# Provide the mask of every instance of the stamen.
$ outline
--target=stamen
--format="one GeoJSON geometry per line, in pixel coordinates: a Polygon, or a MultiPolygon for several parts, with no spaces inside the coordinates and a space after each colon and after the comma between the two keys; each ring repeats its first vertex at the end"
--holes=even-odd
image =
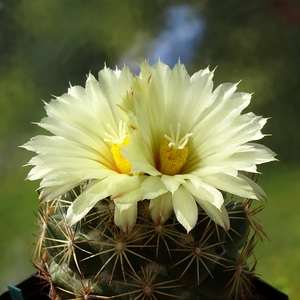
{"type": "Polygon", "coordinates": [[[180,140],[180,124],[177,125],[176,136],[173,130],[172,125],[170,125],[170,136],[165,134],[164,136],[166,140],[161,144],[160,153],[160,164],[159,168],[162,173],[168,175],[175,175],[179,173],[185,163],[188,156],[188,149],[187,145],[189,138],[192,134],[192,133],[185,134],[180,140]]]}
{"type": "Polygon", "coordinates": [[[130,162],[123,157],[120,147],[122,147],[128,144],[129,142],[129,136],[126,131],[126,123],[120,119],[118,128],[118,132],[112,129],[109,123],[107,124],[107,128],[109,132],[105,132],[105,136],[109,137],[104,139],[104,141],[111,143],[111,151],[116,167],[117,172],[124,174],[128,174],[131,170],[131,166],[130,162]]]}
{"type": "Polygon", "coordinates": [[[129,143],[129,136],[126,136],[125,140],[124,138],[122,142],[123,143],[117,144],[113,143],[111,148],[111,152],[113,156],[118,172],[125,174],[127,174],[131,171],[131,167],[132,167],[129,161],[123,157],[121,151],[120,147],[122,147],[129,143]]]}

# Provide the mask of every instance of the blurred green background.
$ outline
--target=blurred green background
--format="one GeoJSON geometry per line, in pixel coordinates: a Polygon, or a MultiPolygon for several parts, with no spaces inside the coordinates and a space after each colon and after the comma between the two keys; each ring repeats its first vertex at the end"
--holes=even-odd
{"type": "Polygon", "coordinates": [[[73,85],[84,85],[87,73],[91,71],[95,76],[105,63],[112,68],[125,63],[131,66],[133,71],[137,70],[137,61],[147,57],[152,63],[159,57],[171,66],[175,64],[179,57],[191,73],[209,65],[213,68],[218,66],[215,77],[215,83],[243,81],[239,84],[239,91],[254,92],[253,100],[248,110],[270,118],[263,132],[273,134],[261,141],[276,152],[280,161],[259,167],[262,174],[258,181],[268,194],[268,201],[259,217],[270,239],[259,244],[256,254],[259,258],[257,270],[264,280],[288,294],[291,299],[300,299],[297,289],[300,281],[300,211],[298,203],[300,192],[299,180],[300,176],[300,98],[300,4],[298,0],[202,0],[198,1],[140,0],[0,0],[0,179],[0,294],[5,290],[7,284],[14,285],[35,271],[30,262],[32,235],[36,231],[37,193],[38,182],[24,182],[29,167],[20,168],[31,158],[32,154],[17,148],[33,136],[43,132],[33,122],[38,122],[45,115],[42,100],[49,101],[53,94],[58,96],[67,91],[69,81],[73,85]]]}

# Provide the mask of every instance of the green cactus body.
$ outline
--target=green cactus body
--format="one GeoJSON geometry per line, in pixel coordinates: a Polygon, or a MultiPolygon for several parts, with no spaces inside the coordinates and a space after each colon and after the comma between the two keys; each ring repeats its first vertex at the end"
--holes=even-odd
{"type": "Polygon", "coordinates": [[[155,225],[150,218],[149,207],[149,201],[145,200],[139,203],[137,223],[131,232],[125,233],[114,224],[114,203],[108,199],[100,200],[87,216],[75,225],[69,227],[65,220],[65,214],[69,205],[80,193],[82,189],[78,187],[53,202],[52,206],[48,203],[44,205],[44,212],[40,212],[42,232],[38,245],[36,264],[43,265],[44,272],[48,274],[52,292],[55,288],[57,294],[52,299],[150,299],[192,299],[199,300],[222,299],[239,299],[251,292],[251,277],[254,271],[247,262],[248,257],[253,254],[255,239],[249,237],[250,228],[247,214],[242,201],[229,201],[226,206],[231,222],[231,229],[227,232],[218,226],[199,208],[198,224],[188,234],[173,215],[162,225],[155,225]]]}

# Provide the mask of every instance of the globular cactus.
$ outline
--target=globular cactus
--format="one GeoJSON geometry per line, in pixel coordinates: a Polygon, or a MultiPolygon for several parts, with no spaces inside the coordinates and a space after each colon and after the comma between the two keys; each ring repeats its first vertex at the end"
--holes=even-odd
{"type": "Polygon", "coordinates": [[[257,165],[275,160],[275,153],[266,147],[253,142],[265,137],[261,130],[268,119],[250,113],[242,114],[243,109],[250,104],[251,94],[236,92],[237,84],[223,83],[213,90],[213,72],[206,68],[190,76],[180,61],[171,69],[160,61],[151,66],[144,60],[140,65],[141,71],[137,77],[126,67],[114,71],[106,67],[99,72],[99,82],[92,74],[88,76],[85,87],[71,86],[67,93],[45,104],[47,116],[37,124],[52,133],[52,136],[40,135],[33,138],[22,147],[37,154],[27,164],[33,166],[26,179],[40,181],[40,221],[41,233],[35,253],[35,264],[39,270],[39,276],[47,282],[51,299],[167,299],[247,299],[251,293],[255,262],[247,261],[253,254],[256,238],[262,238],[264,232],[255,217],[260,208],[251,208],[252,200],[264,200],[266,195],[249,174],[257,174],[257,165]]]}
{"type": "Polygon", "coordinates": [[[93,209],[81,221],[70,227],[65,220],[65,214],[70,204],[84,189],[83,184],[51,202],[43,204],[39,213],[41,230],[35,252],[35,264],[39,269],[39,275],[50,285],[49,294],[51,299],[152,299],[199,299],[203,300],[216,299],[250,299],[252,286],[251,282],[256,262],[247,259],[253,255],[257,234],[260,238],[263,232],[254,215],[259,209],[250,207],[252,201],[248,199],[241,200],[230,199],[224,203],[230,219],[231,226],[228,232],[213,222],[199,207],[198,224],[188,233],[173,215],[162,225],[157,226],[153,223],[149,211],[149,200],[138,202],[138,212],[137,223],[129,233],[124,232],[114,224],[114,203],[110,198],[101,199],[93,209]]]}

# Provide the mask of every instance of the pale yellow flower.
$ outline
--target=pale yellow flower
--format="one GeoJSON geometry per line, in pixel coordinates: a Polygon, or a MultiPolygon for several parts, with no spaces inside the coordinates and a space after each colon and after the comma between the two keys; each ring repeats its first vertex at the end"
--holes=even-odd
{"type": "Polygon", "coordinates": [[[152,67],[146,62],[142,62],[140,77],[134,77],[126,67],[113,71],[105,67],[99,74],[99,81],[89,74],[85,87],[71,86],[67,93],[45,104],[47,115],[38,125],[51,132],[53,136],[42,135],[33,138],[27,143],[23,147],[38,154],[27,163],[34,166],[28,175],[28,179],[33,180],[41,179],[40,188],[40,201],[50,201],[82,183],[87,184],[84,190],[69,207],[66,218],[70,226],[81,220],[99,200],[108,197],[115,203],[115,223],[127,233],[133,228],[137,217],[137,202],[150,198],[150,211],[156,225],[164,224],[173,210],[179,222],[189,231],[195,226],[198,216],[198,207],[204,210],[211,219],[225,228],[229,229],[229,220],[224,204],[223,191],[243,197],[262,199],[266,197],[261,188],[244,174],[257,172],[256,165],[274,160],[274,153],[266,147],[250,142],[261,139],[264,135],[260,132],[267,120],[251,113],[241,114],[242,110],[250,103],[251,95],[246,93],[236,93],[237,84],[222,84],[213,91],[213,73],[207,69],[199,71],[190,77],[182,64],[178,63],[172,71],[160,61],[152,67]]]}
{"type": "MultiPolygon", "coordinates": [[[[72,204],[68,210],[66,218],[70,226],[83,218],[98,201],[108,196],[122,198],[130,197],[131,201],[137,201],[142,198],[141,187],[142,175],[131,175],[131,164],[122,155],[120,149],[129,142],[126,125],[126,117],[118,106],[130,88],[133,77],[128,68],[114,71],[105,67],[99,74],[99,82],[90,74],[87,79],[85,88],[77,86],[71,86],[67,93],[45,104],[47,115],[38,125],[51,132],[54,136],[36,136],[26,143],[23,147],[38,154],[27,163],[34,166],[28,175],[28,179],[33,180],[42,179],[40,185],[41,190],[40,201],[49,201],[63,194],[82,183],[88,183],[84,191],[72,204]]],[[[116,215],[121,216],[123,221],[120,225],[124,231],[129,231],[135,223],[136,215],[136,205],[127,205],[124,214],[116,209],[116,215]],[[131,218],[127,221],[125,213],[130,213],[131,218]]]]}
{"type": "MultiPolygon", "coordinates": [[[[265,195],[261,188],[242,173],[257,172],[256,165],[275,160],[273,152],[264,146],[251,142],[265,137],[261,130],[266,123],[266,119],[251,113],[242,114],[243,109],[249,105],[251,97],[249,93],[236,93],[237,84],[225,83],[213,90],[213,72],[208,69],[202,70],[190,77],[183,64],[179,63],[172,70],[166,65],[159,61],[152,67],[146,62],[141,63],[141,74],[132,82],[132,90],[127,95],[121,105],[122,109],[128,114],[129,119],[128,123],[130,142],[122,148],[122,156],[130,162],[132,173],[144,173],[148,177],[141,183],[143,194],[141,199],[151,199],[150,208],[153,220],[158,225],[166,221],[173,210],[179,222],[189,231],[195,226],[198,216],[198,205],[207,213],[210,218],[227,230],[229,226],[229,219],[224,205],[223,192],[228,192],[238,196],[256,199],[264,199],[265,195]]],[[[124,198],[120,199],[116,198],[114,203],[124,212],[136,199],[124,198]]]]}

